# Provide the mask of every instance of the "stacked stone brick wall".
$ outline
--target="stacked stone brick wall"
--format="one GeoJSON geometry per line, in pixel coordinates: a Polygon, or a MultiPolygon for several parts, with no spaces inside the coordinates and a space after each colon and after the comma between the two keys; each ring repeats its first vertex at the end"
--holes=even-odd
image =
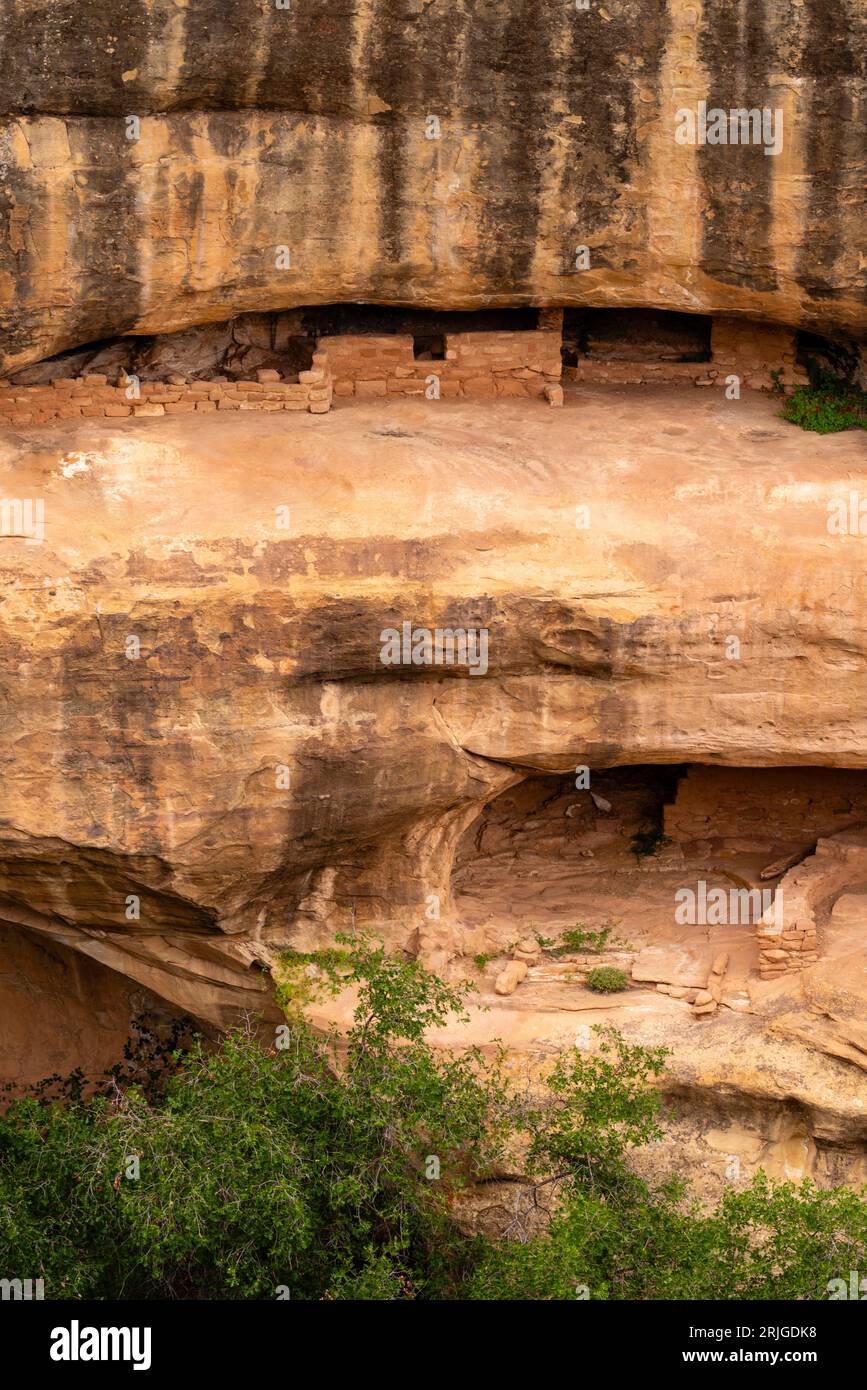
{"type": "MultiPolygon", "coordinates": [[[[235,381],[222,377],[200,382],[173,375],[165,382],[141,382],[139,397],[133,397],[124,379],[113,385],[99,373],[56,380],[46,385],[20,386],[0,380],[0,418],[19,425],[82,418],[115,418],[232,410],[327,412],[333,395],[344,397],[425,396],[435,376],[441,398],[547,398],[551,404],[562,404],[562,310],[540,312],[540,327],[531,330],[445,333],[445,358],[416,358],[411,334],[325,336],[320,340],[311,371],[300,372],[297,382],[282,381],[274,370],[256,372],[257,380],[235,381]]],[[[783,386],[806,383],[806,374],[796,366],[794,332],[785,328],[732,318],[715,318],[712,327],[712,359],[711,363],[606,361],[585,357],[564,372],[566,379],[588,384],[691,383],[697,385],[723,384],[729,375],[737,375],[744,387],[772,387],[771,371],[780,372],[783,386]]]]}
{"type": "Polygon", "coordinates": [[[334,394],[339,397],[424,396],[431,377],[437,377],[441,397],[545,397],[555,404],[561,400],[561,329],[559,323],[550,327],[514,332],[462,332],[445,334],[445,359],[415,359],[412,335],[345,335],[322,338],[319,346],[326,351],[334,383],[334,394]]]}
{"type": "Polygon", "coordinates": [[[867,882],[867,838],[862,827],[867,826],[867,771],[831,768],[730,768],[695,765],[680,781],[674,802],[665,807],[664,831],[671,840],[682,843],[723,839],[727,845],[768,855],[767,870],[780,866],[761,887],[776,888],[775,901],[756,928],[762,979],[800,970],[818,960],[818,916],[844,888],[867,882]],[[815,844],[815,854],[803,857],[815,844]]]}
{"type": "Polygon", "coordinates": [[[809,379],[806,373],[796,362],[795,330],[776,324],[755,322],[747,319],[718,316],[712,320],[711,337],[712,368],[724,375],[737,374],[749,388],[770,388],[773,384],[772,371],[781,373],[779,380],[785,386],[807,384],[809,379]]]}
{"type": "Polygon", "coordinates": [[[77,378],[58,379],[41,386],[18,386],[0,380],[0,420],[14,424],[38,424],[83,418],[149,417],[238,410],[267,412],[302,411],[316,414],[328,412],[333,394],[326,355],[317,351],[310,370],[300,372],[298,382],[283,382],[275,370],[259,370],[255,380],[233,381],[223,377],[208,381],[189,381],[177,375],[164,382],[141,381],[136,388],[126,379],[112,386],[105,375],[92,374],[77,378]]]}
{"type": "Polygon", "coordinates": [[[667,837],[679,842],[719,837],[751,843],[806,847],[821,837],[839,833],[867,821],[867,771],[828,768],[731,768],[696,765],[679,782],[675,801],[665,808],[664,827],[667,837]]]}
{"type": "Polygon", "coordinates": [[[818,840],[815,853],[785,874],[778,887],[781,909],[780,914],[767,914],[768,919],[759,926],[757,934],[760,951],[760,975],[766,979],[801,970],[819,959],[819,921],[840,894],[848,889],[859,890],[867,878],[867,843],[862,832],[846,832],[836,837],[818,840]],[[775,915],[782,920],[771,920],[775,915]]]}
{"type": "Polygon", "coordinates": [[[727,376],[738,376],[741,386],[754,389],[770,388],[775,384],[771,372],[779,373],[780,384],[786,387],[808,384],[808,375],[796,363],[795,331],[782,326],[726,317],[714,317],[711,330],[711,360],[703,363],[671,361],[612,361],[581,357],[577,366],[565,369],[565,378],[581,384],[692,384],[698,386],[725,385],[727,376]]]}
{"type": "Polygon", "coordinates": [[[565,380],[585,385],[622,385],[657,384],[713,385],[721,373],[708,363],[689,363],[673,361],[614,361],[600,360],[589,357],[580,357],[577,366],[564,368],[565,380]]]}

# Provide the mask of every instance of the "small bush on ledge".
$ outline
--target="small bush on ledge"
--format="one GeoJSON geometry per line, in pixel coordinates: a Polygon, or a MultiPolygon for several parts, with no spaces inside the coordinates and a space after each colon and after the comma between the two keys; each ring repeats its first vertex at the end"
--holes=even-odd
{"type": "Polygon", "coordinates": [[[583,924],[577,924],[574,928],[568,929],[562,933],[562,946],[556,949],[555,954],[570,953],[602,952],[607,946],[612,930],[611,926],[602,927],[599,931],[594,931],[588,928],[583,924]]]}
{"type": "Polygon", "coordinates": [[[629,977],[625,971],[616,967],[604,966],[590,971],[585,978],[585,985],[594,992],[603,993],[614,993],[626,989],[629,982],[629,977]]]}
{"type": "Polygon", "coordinates": [[[855,427],[867,428],[867,393],[842,379],[826,373],[821,375],[813,385],[797,387],[786,401],[780,413],[780,417],[806,430],[823,434],[838,432],[855,427]]]}

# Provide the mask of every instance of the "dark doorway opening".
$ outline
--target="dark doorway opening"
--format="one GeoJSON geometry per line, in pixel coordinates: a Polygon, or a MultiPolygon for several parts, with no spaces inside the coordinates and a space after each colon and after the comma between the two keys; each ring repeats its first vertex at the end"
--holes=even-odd
{"type": "Polygon", "coordinates": [[[445,360],[445,336],[433,334],[413,334],[413,355],[416,360],[445,360]]]}
{"type": "Polygon", "coordinates": [[[564,313],[562,358],[565,366],[577,366],[580,357],[587,357],[596,361],[708,363],[711,359],[711,316],[650,309],[599,309],[567,308],[564,313]]]}
{"type": "Polygon", "coordinates": [[[858,355],[854,345],[833,341],[801,329],[796,336],[796,360],[808,373],[811,384],[815,386],[825,377],[831,376],[850,383],[855,381],[858,365],[858,355]]]}

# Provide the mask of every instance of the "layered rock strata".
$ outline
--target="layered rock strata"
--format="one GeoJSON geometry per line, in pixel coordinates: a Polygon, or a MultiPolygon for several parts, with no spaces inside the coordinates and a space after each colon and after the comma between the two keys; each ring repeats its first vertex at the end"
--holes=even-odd
{"type": "Polygon", "coordinates": [[[867,660],[858,536],[829,536],[828,501],[848,492],[861,438],[814,440],[778,422],[766,397],[694,405],[651,389],[633,402],[586,395],[578,409],[528,414],[519,403],[452,405],[435,415],[427,402],[369,403],[327,416],[327,427],[304,413],[122,422],[76,421],[3,443],[5,496],[30,502],[44,532],[3,538],[2,683],[6,720],[0,812],[5,920],[53,932],[182,1006],[224,1020],[221,979],[243,1009],[262,993],[256,965],[273,945],[324,946],[354,918],[409,949],[438,951],[454,929],[450,881],[455,844],[489,798],[531,772],[656,762],[867,767],[867,729],[860,674],[867,660]],[[384,632],[411,627],[486,630],[486,666],[383,664],[384,632]],[[139,898],[139,918],[126,917],[127,897],[139,898]]]}
{"type": "Polygon", "coordinates": [[[865,334],[865,8],[863,0],[795,7],[773,0],[740,8],[725,0],[669,0],[655,7],[627,0],[613,11],[594,0],[584,12],[558,0],[533,5],[362,1],[350,8],[325,0],[280,10],[270,1],[136,0],[116,22],[96,0],[9,0],[0,16],[0,314],[0,370],[6,373],[59,351],[122,333],[153,333],[224,320],[235,313],[313,303],[372,302],[459,308],[497,304],[650,306],[693,312],[745,315],[863,341],[865,334]],[[701,106],[723,115],[709,141],[701,106]]]}

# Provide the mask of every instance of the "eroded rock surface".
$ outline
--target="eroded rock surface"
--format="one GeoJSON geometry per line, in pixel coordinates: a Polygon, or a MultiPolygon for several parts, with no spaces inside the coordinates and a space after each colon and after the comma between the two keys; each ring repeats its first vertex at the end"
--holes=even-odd
{"type": "Polygon", "coordinates": [[[779,423],[765,397],[734,402],[652,390],[639,398],[587,393],[560,412],[517,406],[352,405],[322,420],[144,421],[49,427],[3,441],[3,494],[44,501],[44,540],[3,539],[2,682],[5,730],[0,798],[3,916],[81,949],[179,1006],[215,1022],[269,1001],[266,968],[281,943],[320,947],[354,916],[410,950],[448,953],[456,927],[450,888],[455,846],[484,804],[529,773],[644,762],[867,767],[867,714],[861,694],[867,649],[861,539],[827,534],[827,498],[846,493],[864,452],[860,435],[815,440],[779,423]],[[488,668],[383,666],[382,632],[405,623],[488,628],[488,668]],[[729,634],[741,637],[740,659],[726,657],[729,634]],[[589,507],[590,527],[576,528],[576,507],[589,507]]]}
{"type": "Polygon", "coordinates": [[[315,303],[369,301],[458,308],[497,304],[619,305],[747,315],[863,339],[865,335],[865,0],[799,6],[776,0],[736,7],[727,0],[626,1],[609,10],[595,0],[585,12],[562,0],[534,4],[362,0],[351,6],[316,0],[281,11],[269,0],[134,0],[117,16],[99,0],[8,0],[0,17],[0,314],[0,369],[10,371],[61,350],[122,333],[165,332],[250,311],[315,303]],[[782,147],[676,143],[677,111],[710,109],[781,112],[782,147]],[[589,268],[576,269],[580,247],[589,250],[589,268]]]}
{"type": "Polygon", "coordinates": [[[56,1053],[106,1065],[134,995],[219,1026],[253,1013],[277,1022],[269,971],[283,947],[320,948],[355,921],[448,974],[472,973],[475,952],[494,956],[478,982],[495,1007],[443,1042],[491,1044],[498,1035],[534,1068],[607,1019],[636,1039],[673,1048],[668,1090],[686,1106],[674,1149],[721,1182],[732,1154],[782,1173],[850,1182],[863,1175],[863,927],[855,901],[832,911],[816,964],[792,979],[759,983],[756,928],[671,930],[674,887],[703,875],[716,884],[760,873],[863,821],[867,754],[865,583],[859,537],[828,534],[828,501],[848,494],[865,461],[861,434],[816,439],[783,425],[766,396],[647,389],[643,394],[569,393],[565,407],[402,402],[340,405],[327,417],[97,421],[8,432],[2,442],[2,495],[44,503],[42,543],[6,535],[1,542],[0,675],[4,714],[0,792],[0,914],[10,947],[3,995],[18,1016],[3,1062],[16,1079],[54,1071],[53,1025],[73,1039],[56,1053]],[[667,941],[695,961],[695,973],[644,968],[623,995],[593,996],[583,986],[588,961],[531,960],[512,994],[495,993],[499,950],[566,927],[594,911],[621,918],[611,963],[626,970],[667,941]],[[487,668],[382,665],[382,632],[404,623],[488,627],[487,668]],[[722,953],[728,957],[712,1017],[691,1011],[722,953]],[[658,814],[671,843],[637,859],[632,840],[658,814]],[[550,807],[538,810],[525,778],[558,774],[550,807]],[[580,764],[593,770],[595,795],[556,792],[580,764]],[[630,767],[658,772],[665,794],[654,801],[630,767]],[[501,792],[514,799],[512,820],[481,815],[501,792]],[[465,857],[478,835],[491,872],[465,857]]]}

